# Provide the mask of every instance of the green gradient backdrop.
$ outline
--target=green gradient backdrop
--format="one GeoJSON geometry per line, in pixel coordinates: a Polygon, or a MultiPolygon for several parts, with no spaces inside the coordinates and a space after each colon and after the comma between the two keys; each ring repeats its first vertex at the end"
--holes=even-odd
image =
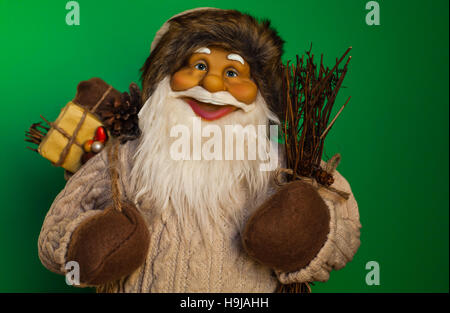
{"type": "Polygon", "coordinates": [[[362,226],[361,246],[353,261],[340,271],[332,273],[329,282],[315,284],[313,292],[449,292],[449,107],[448,86],[449,80],[448,1],[380,1],[381,26],[365,25],[365,1],[241,1],[94,1],[80,0],[81,26],[70,27],[65,24],[65,1],[0,0],[0,77],[1,113],[0,131],[2,140],[0,193],[3,204],[0,211],[0,292],[73,292],[88,291],[65,286],[64,277],[49,272],[40,263],[37,252],[37,240],[43,219],[54,198],[64,185],[63,172],[39,156],[25,149],[24,131],[43,114],[52,120],[74,94],[78,81],[99,76],[123,92],[131,81],[138,82],[138,70],[146,59],[154,32],[172,15],[186,9],[202,6],[239,9],[271,20],[286,41],[285,60],[303,53],[312,41],[315,54],[324,53],[328,65],[349,46],[353,46],[351,66],[337,103],[338,107],[350,94],[352,98],[327,139],[326,153],[329,157],[338,151],[344,156],[339,169],[350,182],[359,204],[362,226]],[[379,262],[381,270],[381,286],[367,286],[365,282],[365,263],[373,260],[379,262]]]}

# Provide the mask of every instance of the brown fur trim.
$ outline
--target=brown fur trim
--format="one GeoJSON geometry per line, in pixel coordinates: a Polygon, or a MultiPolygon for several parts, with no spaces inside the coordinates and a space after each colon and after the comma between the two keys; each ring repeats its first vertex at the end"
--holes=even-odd
{"type": "Polygon", "coordinates": [[[268,20],[259,21],[247,14],[232,10],[205,9],[191,12],[172,18],[169,22],[170,28],[162,37],[141,69],[142,73],[143,102],[151,96],[157,84],[167,75],[171,75],[184,65],[190,55],[198,48],[204,46],[216,46],[242,55],[250,65],[252,77],[258,86],[264,98],[272,111],[276,114],[280,114],[282,80],[281,57],[283,50],[283,41],[271,26],[268,20]]]}

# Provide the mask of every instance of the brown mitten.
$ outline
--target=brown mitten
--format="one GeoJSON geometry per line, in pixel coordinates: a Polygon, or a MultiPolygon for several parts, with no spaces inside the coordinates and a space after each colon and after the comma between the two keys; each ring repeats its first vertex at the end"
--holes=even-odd
{"type": "Polygon", "coordinates": [[[79,225],[73,234],[70,242],[67,254],[67,261],[78,261],[80,268],[80,282],[84,285],[99,285],[119,279],[131,273],[143,264],[148,250],[150,238],[147,226],[142,216],[132,204],[126,203],[122,203],[122,213],[112,207],[107,208],[102,212],[90,218],[79,225]]]}
{"type": "Polygon", "coordinates": [[[242,238],[244,247],[250,256],[263,264],[275,269],[287,272],[300,270],[309,264],[325,243],[329,230],[330,217],[328,207],[314,188],[309,184],[297,180],[283,186],[259,208],[255,212],[249,219],[245,227],[242,238]]]}

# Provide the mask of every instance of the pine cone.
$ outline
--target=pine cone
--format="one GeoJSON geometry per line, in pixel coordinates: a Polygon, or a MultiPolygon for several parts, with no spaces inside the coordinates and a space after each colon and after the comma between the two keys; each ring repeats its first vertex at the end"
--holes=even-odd
{"type": "Polygon", "coordinates": [[[138,138],[141,134],[138,123],[138,114],[141,107],[141,96],[139,88],[135,83],[131,83],[129,87],[129,93],[127,92],[122,93],[120,97],[120,101],[115,100],[110,111],[103,114],[104,123],[114,137],[120,137],[121,143],[138,138]]]}

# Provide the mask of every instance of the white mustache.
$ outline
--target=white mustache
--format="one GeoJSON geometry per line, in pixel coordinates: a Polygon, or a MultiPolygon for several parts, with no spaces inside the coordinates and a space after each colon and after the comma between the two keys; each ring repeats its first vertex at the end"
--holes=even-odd
{"type": "Polygon", "coordinates": [[[196,86],[184,91],[171,91],[168,95],[175,97],[189,97],[201,102],[206,103],[217,105],[231,105],[243,110],[246,113],[251,111],[255,108],[255,103],[250,104],[246,104],[237,100],[229,92],[225,91],[221,91],[212,93],[203,88],[204,87],[196,86]]]}

